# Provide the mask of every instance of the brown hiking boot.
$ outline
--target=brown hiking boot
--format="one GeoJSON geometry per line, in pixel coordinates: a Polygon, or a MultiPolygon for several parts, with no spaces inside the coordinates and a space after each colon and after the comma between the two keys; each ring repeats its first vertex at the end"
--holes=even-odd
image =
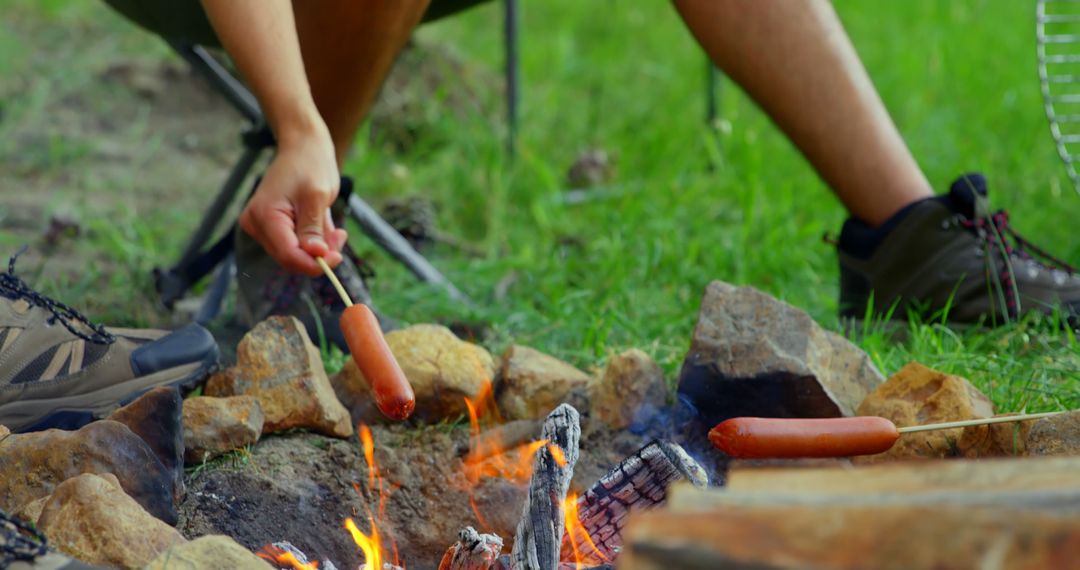
{"type": "Polygon", "coordinates": [[[8,272],[0,274],[0,423],[17,432],[54,428],[75,429],[129,402],[151,388],[167,385],[189,388],[205,379],[217,364],[218,350],[213,337],[202,327],[192,324],[175,331],[106,328],[92,323],[76,310],[34,291],[13,272],[17,255],[10,260],[8,272]]]}
{"type": "Polygon", "coordinates": [[[1057,312],[1075,326],[1080,310],[1080,278],[1074,269],[1027,241],[1011,228],[1006,211],[991,212],[987,202],[987,186],[983,175],[967,174],[953,183],[948,194],[911,204],[879,228],[871,228],[854,218],[845,222],[838,245],[840,268],[840,317],[862,319],[874,315],[906,320],[911,313],[924,320],[945,320],[956,323],[1004,324],[1028,312],[1057,312]]]}

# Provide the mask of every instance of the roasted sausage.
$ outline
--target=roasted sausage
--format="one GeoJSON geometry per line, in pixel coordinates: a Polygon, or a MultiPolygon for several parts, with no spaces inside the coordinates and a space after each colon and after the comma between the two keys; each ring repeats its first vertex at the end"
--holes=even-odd
{"type": "Polygon", "coordinates": [[[730,419],[720,423],[709,432],[708,436],[712,444],[733,458],[808,458],[841,457],[882,453],[892,447],[900,435],[895,425],[887,419],[872,416],[842,418],[798,419],[743,417],[730,419]]]}
{"type": "Polygon", "coordinates": [[[403,420],[410,416],[415,406],[415,396],[412,388],[386,342],[377,319],[369,308],[362,304],[355,304],[345,309],[340,318],[340,325],[353,358],[363,375],[369,383],[375,396],[376,405],[383,414],[392,419],[403,420]]]}

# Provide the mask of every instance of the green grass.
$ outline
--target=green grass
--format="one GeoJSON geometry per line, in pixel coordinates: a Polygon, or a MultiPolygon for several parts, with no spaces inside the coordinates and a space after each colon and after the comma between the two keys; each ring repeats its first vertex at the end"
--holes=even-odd
{"type": "MultiPolygon", "coordinates": [[[[505,153],[501,98],[494,90],[501,63],[500,12],[494,5],[420,30],[421,41],[438,44],[483,72],[467,79],[478,96],[475,104],[461,107],[445,92],[432,93],[424,111],[424,138],[407,152],[395,153],[365,131],[345,169],[373,203],[416,192],[431,196],[438,205],[441,230],[480,245],[486,255],[471,258],[449,248],[437,248],[430,258],[477,303],[472,309],[451,304],[440,294],[420,285],[360,237],[352,242],[376,264],[375,296],[382,310],[404,322],[483,320],[494,326],[488,347],[497,352],[512,342],[530,345],[587,368],[601,365],[609,353],[636,345],[654,356],[673,379],[685,354],[703,289],[712,279],[751,285],[804,309],[825,326],[838,331],[836,255],[821,235],[838,231],[844,211],[804,161],[758,109],[729,82],[722,84],[721,121],[716,130],[704,126],[704,58],[667,2],[589,3],[552,0],[524,3],[522,65],[525,92],[516,159],[505,153]],[[565,170],[580,151],[595,145],[619,156],[613,185],[583,204],[563,204],[565,170]],[[497,283],[512,282],[504,297],[496,295],[497,283]]],[[[993,203],[1009,209],[1019,231],[1068,260],[1080,261],[1080,238],[1075,231],[1080,199],[1072,192],[1048,134],[1036,77],[1033,8],[1030,3],[975,0],[872,3],[838,0],[836,6],[895,120],[932,182],[941,190],[960,172],[982,169],[990,178],[993,203]]],[[[856,339],[886,374],[913,360],[970,378],[1006,411],[1080,407],[1080,363],[1075,336],[1046,323],[1030,320],[1001,329],[956,331],[935,325],[912,325],[901,342],[879,328],[856,339]]],[[[18,0],[6,29],[35,29],[58,45],[34,43],[35,33],[0,34],[0,63],[18,79],[0,82],[8,124],[33,124],[60,94],[93,86],[81,66],[100,70],[109,57],[168,58],[158,45],[110,16],[73,2],[52,1],[46,9],[18,0]],[[53,28],[52,23],[108,31],[81,48],[53,28]]],[[[95,227],[77,248],[87,252],[106,250],[113,262],[52,283],[49,290],[78,306],[89,299],[96,316],[145,321],[153,316],[123,309],[133,298],[153,298],[146,270],[175,256],[198,208],[185,218],[167,210],[130,212],[116,208],[121,228],[95,227]],[[118,288],[129,292],[114,299],[107,292],[118,288]]],[[[4,168],[27,178],[71,160],[92,169],[92,149],[56,137],[43,139],[4,168]]],[[[6,158],[24,149],[10,140],[1,144],[6,158]]]]}

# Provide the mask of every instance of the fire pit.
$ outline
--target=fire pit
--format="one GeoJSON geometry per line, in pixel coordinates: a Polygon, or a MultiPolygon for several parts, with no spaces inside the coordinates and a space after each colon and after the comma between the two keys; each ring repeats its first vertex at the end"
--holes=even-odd
{"type": "Polygon", "coordinates": [[[1021,422],[905,432],[886,454],[849,459],[733,461],[714,448],[706,436],[716,422],[737,415],[813,418],[859,415],[882,416],[899,426],[992,417],[993,403],[965,380],[912,363],[885,381],[862,352],[795,309],[753,291],[715,283],[707,292],[675,396],[657,365],[640,350],[610,356],[604,370],[592,375],[524,346],[511,346],[498,358],[434,325],[414,327],[388,335],[387,341],[416,389],[417,421],[381,423],[350,366],[331,379],[301,325],[290,319],[273,318],[259,325],[240,343],[237,363],[209,380],[202,395],[181,400],[176,392],[154,390],[108,418],[75,431],[9,434],[0,426],[0,509],[36,523],[54,546],[71,556],[107,567],[163,569],[182,559],[191,568],[355,569],[518,570],[713,568],[728,560],[755,567],[808,566],[856,569],[859,560],[885,561],[894,568],[916,567],[920,561],[966,556],[997,536],[1017,537],[999,548],[1001,560],[1074,560],[1080,532],[1074,521],[1080,499],[1073,459],[1038,463],[1036,477],[1025,475],[1025,461],[978,461],[989,456],[1067,455],[1080,453],[1080,414],[1068,413],[1021,422]],[[869,539],[881,521],[924,521],[937,531],[896,529],[885,542],[869,539]],[[954,544],[938,521],[965,520],[975,521],[954,544]],[[875,541],[888,545],[889,553],[865,552],[875,541]],[[797,539],[808,532],[816,537],[813,546],[797,539]],[[774,536],[792,537],[780,549],[774,536]]]}

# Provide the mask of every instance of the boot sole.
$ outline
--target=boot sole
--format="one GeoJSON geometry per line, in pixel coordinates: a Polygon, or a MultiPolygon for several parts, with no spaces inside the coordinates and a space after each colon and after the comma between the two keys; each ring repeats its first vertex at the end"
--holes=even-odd
{"type": "Polygon", "coordinates": [[[93,421],[104,417],[116,409],[131,402],[151,389],[164,386],[174,386],[183,391],[192,389],[216,369],[217,352],[204,360],[172,368],[111,385],[92,392],[65,397],[36,400],[20,400],[0,406],[0,423],[16,433],[35,431],[53,428],[72,430],[77,429],[93,421]]]}

